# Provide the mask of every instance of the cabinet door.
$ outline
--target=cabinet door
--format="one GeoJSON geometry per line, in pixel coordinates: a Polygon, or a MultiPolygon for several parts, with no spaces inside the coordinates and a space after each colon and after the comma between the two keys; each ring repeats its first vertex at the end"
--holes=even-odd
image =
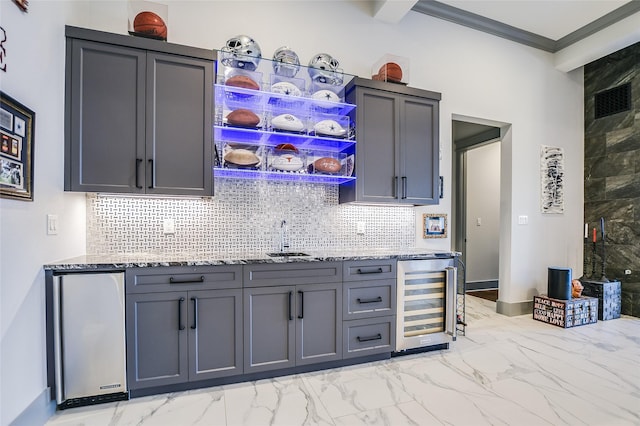
{"type": "Polygon", "coordinates": [[[303,285],[297,286],[296,329],[296,365],[302,365],[342,359],[342,284],[331,283],[327,284],[303,285]]]}
{"type": "Polygon", "coordinates": [[[295,366],[295,323],[294,319],[295,303],[295,286],[280,286],[278,287],[248,288],[244,289],[244,372],[249,373],[291,367],[295,366]]]}
{"type": "Polygon", "coordinates": [[[145,80],[146,72],[145,51],[68,38],[67,45],[66,101],[65,118],[65,190],[78,191],[129,193],[144,192],[144,149],[145,127],[145,80]]]}
{"type": "Polygon", "coordinates": [[[127,372],[129,389],[135,389],[180,383],[188,381],[188,371],[187,340],[188,336],[187,321],[187,292],[170,292],[166,293],[132,294],[127,296],[126,309],[127,339],[127,372]]]}
{"type": "Polygon", "coordinates": [[[437,204],[439,200],[439,191],[438,187],[439,175],[438,111],[438,102],[415,97],[402,97],[400,104],[400,167],[400,202],[414,204],[437,204]]]}
{"type": "Polygon", "coordinates": [[[146,139],[147,193],[208,196],[213,195],[212,162],[212,117],[213,62],[165,54],[149,53],[147,64],[148,71],[147,90],[146,139]]]}
{"type": "Polygon", "coordinates": [[[194,291],[189,292],[189,307],[188,324],[190,337],[189,342],[189,377],[191,381],[241,374],[243,370],[242,343],[242,291],[238,289],[224,290],[194,291]]]}
{"type": "Polygon", "coordinates": [[[357,137],[358,141],[356,155],[356,200],[366,202],[397,202],[399,179],[397,172],[399,165],[397,139],[398,141],[398,99],[396,95],[387,92],[364,88],[358,88],[356,94],[357,114],[357,137]]]}

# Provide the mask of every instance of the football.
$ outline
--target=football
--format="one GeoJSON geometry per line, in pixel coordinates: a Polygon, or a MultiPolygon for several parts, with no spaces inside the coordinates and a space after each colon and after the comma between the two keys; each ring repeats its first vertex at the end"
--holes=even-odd
{"type": "Polygon", "coordinates": [[[260,88],[259,84],[249,77],[244,75],[237,75],[227,79],[225,83],[228,86],[238,87],[242,88],[255,90],[259,90],[260,88]]]}
{"type": "Polygon", "coordinates": [[[260,117],[250,110],[246,109],[236,109],[228,114],[226,117],[227,123],[234,126],[247,127],[257,127],[260,122],[260,117]]]}
{"type": "Polygon", "coordinates": [[[347,131],[337,122],[335,120],[327,119],[319,122],[314,125],[314,131],[319,135],[323,135],[335,137],[343,137],[346,135],[347,131]]]}
{"type": "Polygon", "coordinates": [[[296,153],[300,152],[298,150],[293,144],[289,143],[283,143],[275,146],[275,150],[284,151],[292,151],[296,153]]]}
{"type": "Polygon", "coordinates": [[[309,169],[310,172],[317,172],[334,174],[340,171],[342,167],[340,161],[334,158],[328,157],[322,157],[313,162],[310,166],[309,169]]]}
{"type": "Polygon", "coordinates": [[[270,160],[270,166],[275,169],[279,170],[288,171],[296,171],[301,169],[304,165],[302,159],[292,151],[289,151],[286,153],[278,155],[274,155],[270,160]]]}
{"type": "Polygon", "coordinates": [[[260,158],[253,152],[247,149],[235,149],[229,152],[224,156],[224,160],[227,162],[237,166],[248,167],[254,167],[260,163],[260,158]]]}
{"type": "Polygon", "coordinates": [[[295,132],[302,132],[305,128],[305,127],[301,120],[291,114],[282,114],[277,116],[276,116],[271,120],[271,124],[274,129],[295,132]]]}
{"type": "Polygon", "coordinates": [[[336,102],[340,102],[340,97],[339,99],[338,95],[331,91],[329,90],[324,89],[317,91],[312,94],[312,99],[320,101],[336,102]]]}
{"type": "Polygon", "coordinates": [[[160,16],[152,12],[144,11],[137,14],[134,19],[133,26],[135,32],[161,38],[166,41],[167,37],[167,26],[160,16]]]}
{"type": "Polygon", "coordinates": [[[271,91],[274,93],[293,96],[300,96],[303,94],[298,87],[291,83],[287,82],[279,82],[271,86],[271,91]]]}

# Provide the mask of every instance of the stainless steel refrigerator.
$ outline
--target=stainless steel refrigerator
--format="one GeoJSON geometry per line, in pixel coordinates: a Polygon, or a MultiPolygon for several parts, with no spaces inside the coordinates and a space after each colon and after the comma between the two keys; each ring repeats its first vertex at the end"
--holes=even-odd
{"type": "Polygon", "coordinates": [[[54,276],[53,285],[54,351],[55,366],[56,400],[59,408],[67,408],[127,398],[125,332],[125,304],[124,273],[75,273],[54,276]]]}

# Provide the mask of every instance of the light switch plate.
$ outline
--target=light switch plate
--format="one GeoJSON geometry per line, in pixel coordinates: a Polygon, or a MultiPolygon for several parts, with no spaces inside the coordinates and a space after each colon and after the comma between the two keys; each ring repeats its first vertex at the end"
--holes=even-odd
{"type": "Polygon", "coordinates": [[[521,225],[527,225],[528,223],[528,216],[524,215],[520,215],[519,217],[518,215],[518,224],[521,225]]]}
{"type": "Polygon", "coordinates": [[[47,235],[57,235],[58,233],[58,215],[54,214],[47,214],[47,235]]]}
{"type": "Polygon", "coordinates": [[[357,231],[356,231],[358,235],[364,235],[365,233],[365,226],[366,226],[365,222],[357,222],[357,231]]]}

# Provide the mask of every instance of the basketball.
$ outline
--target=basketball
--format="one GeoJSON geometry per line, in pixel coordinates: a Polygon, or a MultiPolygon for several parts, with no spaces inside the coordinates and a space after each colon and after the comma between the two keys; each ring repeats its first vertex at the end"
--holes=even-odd
{"type": "Polygon", "coordinates": [[[144,11],[136,15],[133,25],[135,32],[148,35],[159,37],[166,41],[167,37],[167,26],[160,16],[152,12],[144,11]]]}
{"type": "Polygon", "coordinates": [[[388,62],[383,65],[380,69],[378,75],[380,78],[380,80],[394,82],[398,83],[402,81],[403,74],[402,69],[397,63],[392,62],[388,62]]]}

